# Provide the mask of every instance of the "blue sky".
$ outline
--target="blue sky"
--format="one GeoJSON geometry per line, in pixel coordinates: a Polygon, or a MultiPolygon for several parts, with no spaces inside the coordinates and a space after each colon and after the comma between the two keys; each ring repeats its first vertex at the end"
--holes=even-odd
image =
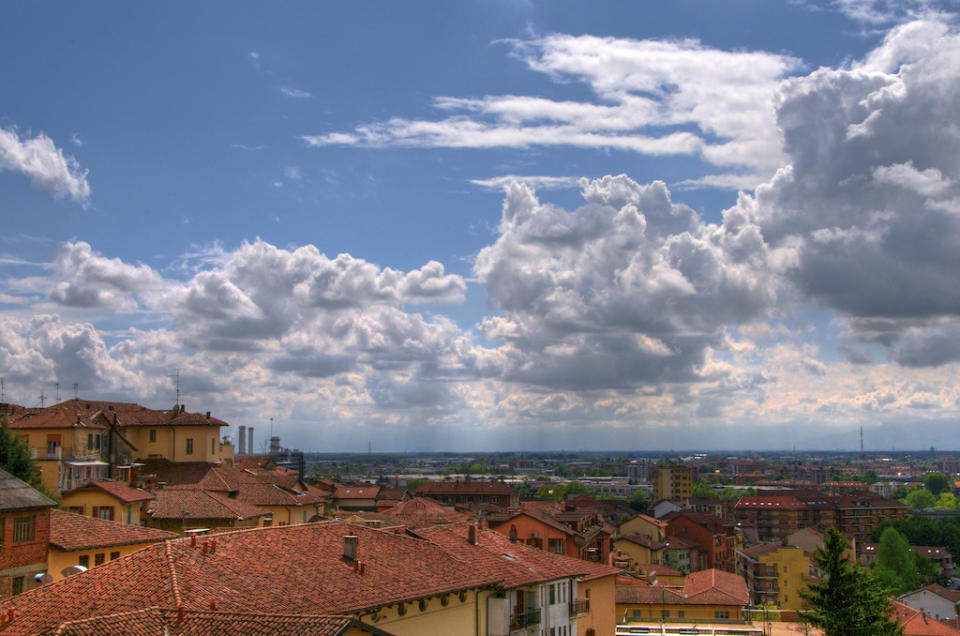
{"type": "Polygon", "coordinates": [[[80,5],[22,4],[0,8],[0,211],[0,369],[7,399],[30,406],[77,381],[84,395],[167,406],[175,396],[169,376],[181,368],[188,408],[214,411],[235,424],[261,424],[272,417],[286,445],[321,450],[394,449],[678,448],[705,445],[719,447],[853,447],[860,424],[876,448],[909,447],[904,431],[927,430],[915,446],[950,445],[960,395],[955,388],[959,303],[953,283],[958,207],[956,113],[945,107],[960,87],[956,4],[920,1],[584,3],[503,1],[457,3],[80,5]]]}

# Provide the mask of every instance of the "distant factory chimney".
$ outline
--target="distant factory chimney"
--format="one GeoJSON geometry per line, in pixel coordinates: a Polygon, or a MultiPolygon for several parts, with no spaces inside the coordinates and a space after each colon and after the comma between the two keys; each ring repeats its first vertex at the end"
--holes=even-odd
{"type": "Polygon", "coordinates": [[[240,424],[239,429],[239,448],[238,455],[242,456],[246,454],[246,426],[240,424]]]}
{"type": "Polygon", "coordinates": [[[251,456],[255,454],[254,449],[254,427],[248,427],[248,452],[251,456]]]}

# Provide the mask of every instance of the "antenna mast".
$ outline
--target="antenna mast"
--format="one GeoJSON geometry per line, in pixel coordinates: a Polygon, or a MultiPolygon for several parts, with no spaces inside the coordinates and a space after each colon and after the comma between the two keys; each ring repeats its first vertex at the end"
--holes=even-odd
{"type": "Polygon", "coordinates": [[[859,429],[860,439],[860,457],[862,461],[865,458],[864,447],[863,429],[862,424],[859,429]]]}
{"type": "Polygon", "coordinates": [[[60,403],[60,385],[59,381],[57,382],[56,383],[56,403],[60,403]]]}
{"type": "Polygon", "coordinates": [[[45,395],[44,394],[42,390],[39,396],[40,403],[40,407],[43,408],[44,406],[45,395]]]}
{"type": "Polygon", "coordinates": [[[0,403],[4,403],[5,401],[4,388],[4,381],[3,377],[0,377],[0,403]]]}
{"type": "Polygon", "coordinates": [[[76,402],[78,400],[79,388],[79,383],[75,382],[74,382],[72,386],[73,386],[74,398],[76,402]]]}

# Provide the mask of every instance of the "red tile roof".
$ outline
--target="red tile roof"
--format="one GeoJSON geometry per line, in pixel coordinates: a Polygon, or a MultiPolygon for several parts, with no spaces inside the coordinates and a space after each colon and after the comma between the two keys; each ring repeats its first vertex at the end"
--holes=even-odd
{"type": "Polygon", "coordinates": [[[547,552],[519,543],[513,543],[504,535],[497,532],[477,528],[468,522],[417,529],[415,533],[439,545],[451,553],[470,563],[478,565],[481,569],[497,576],[507,588],[579,575],[586,580],[617,575],[621,570],[604,565],[547,552]],[[475,528],[478,543],[472,544],[467,540],[470,526],[475,528]]]}
{"type": "Polygon", "coordinates": [[[145,609],[63,623],[50,633],[54,636],[101,636],[105,634],[123,634],[127,636],[156,636],[161,633],[176,636],[277,636],[292,634],[303,636],[339,636],[354,628],[366,633],[389,636],[388,633],[345,616],[322,616],[226,613],[211,611],[184,611],[181,617],[176,610],[152,607],[145,609]]]}
{"type": "Polygon", "coordinates": [[[333,496],[336,499],[375,499],[379,492],[380,488],[376,486],[361,486],[337,484],[333,496]]]}
{"type": "Polygon", "coordinates": [[[9,428],[16,430],[29,429],[83,428],[99,431],[103,430],[104,426],[92,421],[87,417],[77,413],[71,413],[64,407],[40,412],[36,414],[26,413],[19,418],[8,423],[9,428]]]}
{"type": "Polygon", "coordinates": [[[168,487],[157,492],[155,500],[145,512],[152,519],[196,519],[241,520],[269,515],[270,512],[244,502],[235,500],[220,494],[189,487],[168,487]]]}
{"type": "Polygon", "coordinates": [[[960,631],[921,612],[895,600],[891,600],[892,613],[899,621],[903,628],[903,636],[953,636],[960,635],[960,631]]]}
{"type": "Polygon", "coordinates": [[[117,422],[120,427],[137,426],[197,425],[228,426],[226,422],[212,417],[207,419],[204,414],[187,412],[183,407],[167,410],[150,409],[135,403],[100,401],[78,399],[65,401],[47,408],[50,410],[64,408],[71,412],[77,412],[91,419],[101,414],[108,419],[112,419],[115,413],[117,417],[117,422]]]}
{"type": "Polygon", "coordinates": [[[413,528],[450,523],[462,522],[467,519],[466,515],[449,509],[429,498],[418,497],[398,504],[382,514],[386,517],[413,528]]]}
{"type": "Polygon", "coordinates": [[[780,548],[780,546],[772,543],[760,543],[744,549],[742,552],[749,558],[756,560],[765,555],[774,552],[780,548]]]}
{"type": "Polygon", "coordinates": [[[622,584],[618,578],[616,589],[616,603],[649,604],[653,603],[660,604],[745,606],[750,604],[749,595],[744,578],[734,574],[715,569],[708,569],[688,574],[681,589],[660,585],[646,587],[622,584]]]}
{"type": "Polygon", "coordinates": [[[660,550],[667,546],[666,544],[652,539],[644,535],[637,533],[631,533],[626,535],[615,537],[613,541],[627,541],[652,550],[660,550]]]}
{"type": "Polygon", "coordinates": [[[100,480],[77,488],[64,494],[66,495],[78,492],[87,492],[93,490],[98,490],[106,493],[125,503],[130,503],[151,500],[155,498],[153,494],[144,490],[132,487],[122,482],[107,480],[100,480]]]}
{"type": "Polygon", "coordinates": [[[955,604],[960,603],[960,590],[954,590],[948,589],[938,584],[933,583],[913,592],[906,593],[898,598],[902,599],[907,598],[922,591],[927,591],[937,595],[955,604]]]}
{"type": "Polygon", "coordinates": [[[51,547],[66,551],[107,547],[151,542],[153,543],[176,537],[174,533],[146,527],[113,522],[53,509],[50,518],[50,536],[49,540],[51,547]]]}
{"type": "Polygon", "coordinates": [[[0,613],[15,609],[15,618],[4,630],[4,636],[36,633],[52,629],[67,621],[131,611],[153,606],[205,612],[214,603],[218,611],[229,613],[315,614],[332,615],[371,611],[378,607],[493,585],[501,579],[496,573],[465,561],[427,541],[391,531],[376,530],[334,521],[226,532],[200,541],[195,547],[186,538],[167,541],[3,601],[0,613]],[[344,539],[348,535],[358,536],[358,559],[365,564],[362,574],[342,556],[344,539]]]}
{"type": "Polygon", "coordinates": [[[314,492],[299,492],[290,488],[282,487],[271,483],[251,482],[241,482],[235,500],[259,506],[315,506],[326,501],[327,497],[314,492]]]}

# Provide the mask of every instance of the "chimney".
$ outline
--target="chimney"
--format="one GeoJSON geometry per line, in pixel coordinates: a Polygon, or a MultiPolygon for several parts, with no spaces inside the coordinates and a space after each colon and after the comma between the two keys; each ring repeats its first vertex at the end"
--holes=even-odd
{"type": "Polygon", "coordinates": [[[239,444],[238,455],[242,456],[246,454],[246,426],[240,424],[238,437],[239,439],[239,444]]]}
{"type": "Polygon", "coordinates": [[[185,405],[181,404],[180,407],[179,411],[180,413],[184,413],[185,411],[185,405]]]}
{"type": "Polygon", "coordinates": [[[255,455],[254,448],[254,428],[249,426],[248,431],[248,455],[255,455]]]}
{"type": "Polygon", "coordinates": [[[358,536],[353,535],[343,536],[343,557],[351,561],[356,561],[358,554],[358,536]]]}
{"type": "Polygon", "coordinates": [[[209,411],[207,411],[205,415],[207,420],[209,420],[211,416],[211,412],[209,411]]]}
{"type": "Polygon", "coordinates": [[[477,527],[471,524],[468,528],[468,543],[475,545],[477,544],[477,527]]]}

